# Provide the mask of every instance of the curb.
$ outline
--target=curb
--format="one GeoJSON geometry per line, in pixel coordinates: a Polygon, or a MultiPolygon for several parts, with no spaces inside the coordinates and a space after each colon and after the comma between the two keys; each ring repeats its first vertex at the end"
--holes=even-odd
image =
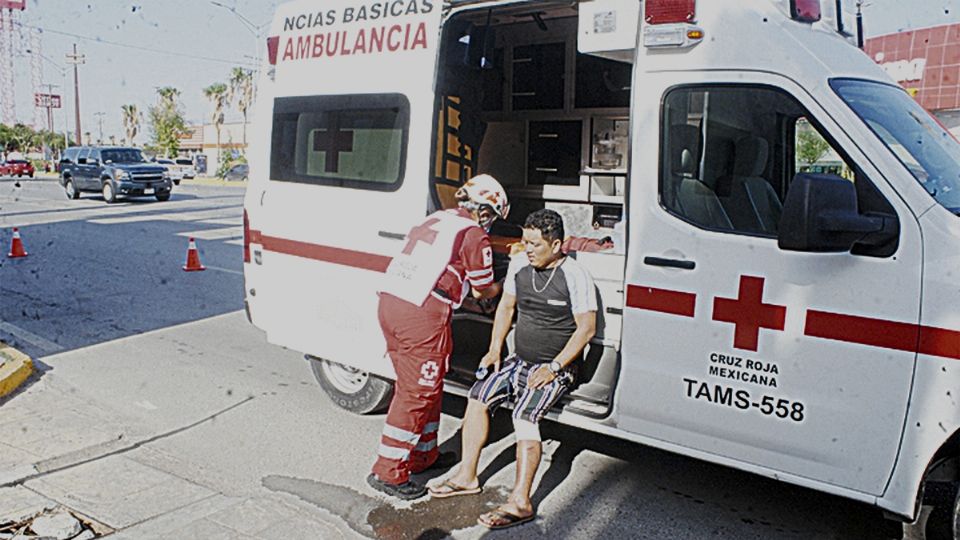
{"type": "Polygon", "coordinates": [[[215,177],[197,177],[193,179],[187,179],[181,180],[181,185],[199,185],[210,186],[233,187],[241,187],[245,188],[247,185],[247,181],[230,181],[215,177]]]}
{"type": "Polygon", "coordinates": [[[0,341],[0,398],[4,397],[16,390],[33,372],[34,368],[32,360],[27,356],[19,351],[0,341]]]}

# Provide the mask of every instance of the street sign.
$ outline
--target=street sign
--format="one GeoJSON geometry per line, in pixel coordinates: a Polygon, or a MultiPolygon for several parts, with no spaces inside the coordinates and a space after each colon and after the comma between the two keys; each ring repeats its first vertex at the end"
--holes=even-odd
{"type": "Polygon", "coordinates": [[[0,9],[15,9],[24,10],[25,8],[26,0],[0,0],[0,9]]]}
{"type": "Polygon", "coordinates": [[[39,108],[61,108],[61,96],[57,95],[36,93],[34,96],[35,106],[39,108]]]}

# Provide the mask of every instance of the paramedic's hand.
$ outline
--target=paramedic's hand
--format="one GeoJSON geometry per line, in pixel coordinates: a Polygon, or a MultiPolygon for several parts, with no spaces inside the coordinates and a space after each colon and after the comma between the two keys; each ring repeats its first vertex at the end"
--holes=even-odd
{"type": "Polygon", "coordinates": [[[539,389],[551,383],[556,379],[557,375],[549,369],[548,365],[544,364],[535,369],[528,378],[528,385],[534,389],[539,389]]]}
{"type": "Polygon", "coordinates": [[[488,368],[493,365],[493,371],[495,372],[499,371],[501,362],[501,351],[494,351],[490,350],[492,351],[488,351],[480,361],[479,366],[488,368]]]}

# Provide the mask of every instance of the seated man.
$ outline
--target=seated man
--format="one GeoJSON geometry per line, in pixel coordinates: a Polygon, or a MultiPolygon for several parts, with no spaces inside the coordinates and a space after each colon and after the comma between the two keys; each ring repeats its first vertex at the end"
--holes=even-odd
{"type": "Polygon", "coordinates": [[[480,489],[477,468],[481,450],[487,439],[489,428],[488,412],[508,400],[513,400],[513,418],[517,443],[517,469],[515,486],[506,503],[495,510],[480,516],[478,523],[492,529],[505,528],[532,520],[535,516],[530,497],[532,485],[540,461],[542,448],[538,423],[554,403],[573,385],[582,351],[595,333],[597,303],[594,283],[588,272],[560,249],[564,235],[562,216],[551,210],[540,210],[527,217],[523,230],[523,242],[526,256],[514,258],[503,286],[503,295],[496,312],[489,351],[480,361],[479,380],[472,388],[462,430],[462,461],[456,473],[446,481],[430,488],[431,496],[440,498],[478,493],[480,489]],[[501,349],[512,324],[514,311],[518,311],[516,330],[516,352],[501,363],[501,349]],[[492,365],[494,370],[488,377],[480,375],[492,365]]]}

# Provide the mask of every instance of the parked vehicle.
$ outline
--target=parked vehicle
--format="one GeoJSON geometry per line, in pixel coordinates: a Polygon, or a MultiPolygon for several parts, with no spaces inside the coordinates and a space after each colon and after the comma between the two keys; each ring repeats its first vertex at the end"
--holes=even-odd
{"type": "MultiPolygon", "coordinates": [[[[611,222],[625,225],[619,250],[576,255],[598,282],[601,321],[580,371],[581,383],[548,417],[565,424],[687,455],[870,504],[906,521],[917,519],[921,504],[932,506],[926,537],[958,539],[960,524],[960,287],[960,144],[839,29],[840,2],[812,0],[409,1],[405,13],[383,21],[364,18],[367,0],[298,1],[280,6],[269,35],[269,65],[260,79],[251,160],[253,172],[244,203],[244,265],[247,314],[270,342],[307,353],[324,388],[340,406],[360,413],[376,410],[388,401],[394,375],[377,322],[377,293],[393,254],[432,243],[428,231],[411,240],[404,234],[433,210],[455,206],[454,192],[464,179],[481,172],[496,176],[510,193],[514,221],[545,205],[561,211],[571,235],[606,234],[611,222]],[[798,133],[807,126],[827,143],[852,179],[800,172],[798,133]]],[[[464,396],[490,337],[490,314],[466,307],[454,315],[454,347],[446,390],[464,396]]],[[[517,228],[493,229],[497,276],[502,278],[517,228]]]]}
{"type": "Polygon", "coordinates": [[[224,173],[223,178],[224,180],[233,181],[246,181],[249,177],[249,165],[245,163],[239,163],[232,166],[224,173]]]}
{"type": "Polygon", "coordinates": [[[196,169],[194,165],[193,160],[189,158],[177,158],[173,160],[179,168],[181,172],[184,179],[192,179],[196,177],[196,169]]]}
{"type": "Polygon", "coordinates": [[[21,177],[25,176],[33,178],[35,173],[35,169],[32,163],[26,160],[20,160],[12,159],[2,163],[0,163],[0,176],[21,177]]]}
{"type": "Polygon", "coordinates": [[[165,167],[171,180],[172,180],[175,185],[179,185],[184,176],[181,168],[176,163],[174,160],[165,158],[159,158],[155,160],[156,163],[165,167]]]}
{"type": "Polygon", "coordinates": [[[69,199],[78,199],[82,192],[99,192],[108,204],[115,202],[120,196],[153,196],[159,201],[166,201],[170,198],[173,185],[171,178],[165,167],[148,162],[138,148],[118,147],[97,147],[79,146],[66,149],[60,162],[60,183],[69,199]]]}

